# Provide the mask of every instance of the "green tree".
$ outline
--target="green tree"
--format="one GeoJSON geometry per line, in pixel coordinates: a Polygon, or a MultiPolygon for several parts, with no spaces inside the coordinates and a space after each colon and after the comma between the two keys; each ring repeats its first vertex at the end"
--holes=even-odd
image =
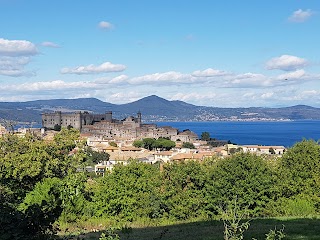
{"type": "Polygon", "coordinates": [[[142,140],[135,140],[132,145],[135,147],[140,148],[141,148],[145,145],[144,144],[142,140]]]}
{"type": "Polygon", "coordinates": [[[195,149],[195,147],[193,143],[188,142],[184,142],[182,145],[182,149],[183,148],[195,149]]]}
{"type": "Polygon", "coordinates": [[[204,206],[206,202],[205,195],[205,185],[207,178],[206,166],[194,161],[190,161],[178,164],[177,163],[165,165],[162,174],[163,190],[162,195],[164,216],[175,219],[182,220],[203,216],[204,212],[204,206]]]}
{"type": "Polygon", "coordinates": [[[256,216],[264,213],[265,206],[272,200],[272,196],[274,189],[274,173],[265,160],[259,156],[254,155],[247,153],[237,153],[228,158],[220,160],[216,163],[216,166],[211,169],[208,182],[206,186],[207,190],[208,209],[210,214],[217,214],[219,206],[223,206],[232,202],[233,198],[236,196],[238,200],[238,204],[240,208],[248,208],[251,214],[256,216]]]}
{"type": "Polygon", "coordinates": [[[296,143],[292,148],[288,149],[279,161],[278,169],[279,189],[279,198],[276,203],[278,208],[275,211],[285,214],[295,213],[297,215],[303,215],[307,212],[314,212],[320,210],[320,147],[318,143],[312,140],[303,140],[303,141],[296,143]]]}
{"type": "Polygon", "coordinates": [[[155,139],[153,138],[145,138],[141,141],[143,141],[143,148],[150,150],[154,149],[153,148],[153,145],[155,141],[155,139]]]}
{"type": "Polygon", "coordinates": [[[163,150],[169,150],[173,148],[174,146],[175,148],[175,142],[164,138],[157,138],[159,139],[155,140],[152,146],[154,147],[152,148],[155,148],[163,150]]]}
{"type": "Polygon", "coordinates": [[[160,214],[160,199],[159,195],[160,189],[160,174],[159,170],[156,166],[132,161],[131,163],[125,166],[121,165],[116,165],[113,169],[113,171],[102,178],[98,178],[96,183],[93,187],[92,206],[94,216],[99,217],[103,216],[115,219],[125,219],[130,221],[144,217],[145,218],[157,218],[160,214]]]}
{"type": "Polygon", "coordinates": [[[201,140],[205,141],[209,141],[211,139],[210,134],[209,132],[202,132],[201,136],[201,140]]]}
{"type": "Polygon", "coordinates": [[[86,151],[85,149],[86,155],[86,163],[89,164],[96,163],[94,164],[99,163],[103,161],[108,161],[110,156],[109,154],[105,152],[101,152],[95,151],[90,147],[86,147],[86,151]]]}
{"type": "Polygon", "coordinates": [[[61,125],[55,124],[54,127],[54,131],[61,131],[61,125]]]}

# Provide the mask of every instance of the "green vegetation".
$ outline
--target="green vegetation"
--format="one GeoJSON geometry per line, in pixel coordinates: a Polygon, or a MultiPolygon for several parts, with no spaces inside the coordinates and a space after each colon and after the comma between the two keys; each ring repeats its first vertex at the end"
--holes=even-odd
{"type": "Polygon", "coordinates": [[[169,150],[175,147],[175,142],[165,138],[161,138],[161,137],[157,139],[151,138],[145,138],[141,140],[136,140],[133,142],[133,146],[136,147],[140,148],[142,147],[149,150],[157,149],[162,150],[169,150]]]}
{"type": "Polygon", "coordinates": [[[205,141],[209,141],[211,139],[210,134],[209,132],[202,132],[201,136],[201,140],[205,141]]]}
{"type": "Polygon", "coordinates": [[[182,149],[183,148],[195,149],[195,147],[193,143],[188,142],[184,142],[182,145],[182,149]]]}
{"type": "MultiPolygon", "coordinates": [[[[225,159],[211,158],[201,163],[192,161],[181,163],[164,164],[160,171],[159,165],[148,165],[133,160],[127,165],[117,165],[103,177],[90,178],[85,173],[75,171],[86,162],[94,162],[108,159],[109,155],[95,152],[85,146],[79,139],[79,132],[71,127],[57,133],[50,143],[29,135],[21,139],[13,135],[6,135],[0,139],[0,239],[47,239],[58,231],[66,234],[70,231],[80,231],[95,229],[103,230],[113,226],[122,228],[114,233],[101,232],[92,239],[123,239],[130,235],[129,239],[223,239],[223,222],[214,220],[222,220],[221,209],[226,210],[233,202],[236,195],[240,215],[243,209],[247,210],[244,216],[249,218],[264,217],[302,217],[315,219],[285,220],[285,235],[290,239],[317,239],[320,230],[314,226],[319,223],[320,205],[320,147],[317,142],[304,140],[287,151],[282,158],[269,158],[243,153],[237,153],[225,159]],[[138,225],[143,227],[140,232],[150,232],[139,236],[137,228],[130,228],[138,225]],[[173,226],[159,227],[155,226],[169,224],[173,226]],[[190,233],[188,238],[181,231],[190,233]],[[146,226],[153,226],[150,231],[146,226]]],[[[244,231],[248,225],[238,225],[245,239],[265,239],[265,233],[272,239],[280,238],[283,221],[269,220],[251,220],[249,231],[244,231]]],[[[172,145],[170,140],[160,139],[142,139],[142,144],[147,148],[170,149],[172,145]]]]}

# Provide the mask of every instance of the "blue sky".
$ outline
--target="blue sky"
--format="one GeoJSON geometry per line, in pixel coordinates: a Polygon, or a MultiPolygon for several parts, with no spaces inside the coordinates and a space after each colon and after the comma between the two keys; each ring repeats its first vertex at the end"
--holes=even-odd
{"type": "Polygon", "coordinates": [[[0,101],[24,101],[40,99],[95,97],[101,100],[113,103],[126,103],[154,94],[169,100],[180,100],[197,105],[224,107],[247,107],[251,106],[274,107],[302,104],[320,107],[320,2],[316,0],[245,0],[241,1],[235,0],[218,1],[210,0],[195,1],[187,0],[136,1],[132,0],[54,1],[32,0],[0,0],[0,101]]]}

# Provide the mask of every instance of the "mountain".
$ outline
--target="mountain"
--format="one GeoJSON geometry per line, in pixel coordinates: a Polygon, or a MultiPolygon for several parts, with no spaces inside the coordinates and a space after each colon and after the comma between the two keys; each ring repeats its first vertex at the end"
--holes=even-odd
{"type": "Polygon", "coordinates": [[[197,106],[181,101],[169,101],[154,95],[152,95],[133,102],[124,104],[114,104],[106,102],[93,98],[65,99],[41,100],[22,102],[0,102],[0,119],[13,120],[19,122],[34,122],[41,123],[41,113],[46,112],[60,111],[65,112],[84,111],[88,111],[96,113],[103,113],[107,111],[112,111],[115,118],[121,119],[129,115],[136,115],[138,111],[141,111],[143,120],[148,122],[153,121],[205,121],[222,120],[255,121],[264,120],[268,121],[273,120],[306,120],[304,119],[320,120],[320,109],[304,105],[299,105],[290,107],[278,108],[264,108],[260,107],[240,108],[224,108],[197,106]]]}

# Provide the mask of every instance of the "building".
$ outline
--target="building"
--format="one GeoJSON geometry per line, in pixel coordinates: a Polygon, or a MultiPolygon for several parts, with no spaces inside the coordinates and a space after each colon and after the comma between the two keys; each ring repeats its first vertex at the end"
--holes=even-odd
{"type": "Polygon", "coordinates": [[[131,140],[147,138],[153,138],[157,139],[161,137],[164,138],[168,138],[174,141],[179,140],[183,142],[194,142],[199,138],[194,132],[187,130],[180,132],[177,129],[170,126],[159,127],[155,124],[143,124],[141,112],[138,112],[136,117],[130,116],[122,120],[113,119],[111,110],[103,114],[92,114],[87,112],[63,113],[59,111],[52,113],[46,113],[42,114],[42,124],[45,129],[53,129],[58,126],[61,127],[72,127],[80,130],[82,134],[93,136],[99,139],[118,140],[131,140]]]}
{"type": "Polygon", "coordinates": [[[82,130],[83,126],[90,125],[103,120],[112,121],[112,113],[111,111],[107,112],[104,114],[92,114],[88,112],[81,112],[81,111],[73,113],[64,113],[60,111],[56,111],[52,113],[43,113],[42,116],[42,126],[47,129],[54,129],[56,125],[57,126],[66,127],[70,126],[77,129],[82,130]]]}

